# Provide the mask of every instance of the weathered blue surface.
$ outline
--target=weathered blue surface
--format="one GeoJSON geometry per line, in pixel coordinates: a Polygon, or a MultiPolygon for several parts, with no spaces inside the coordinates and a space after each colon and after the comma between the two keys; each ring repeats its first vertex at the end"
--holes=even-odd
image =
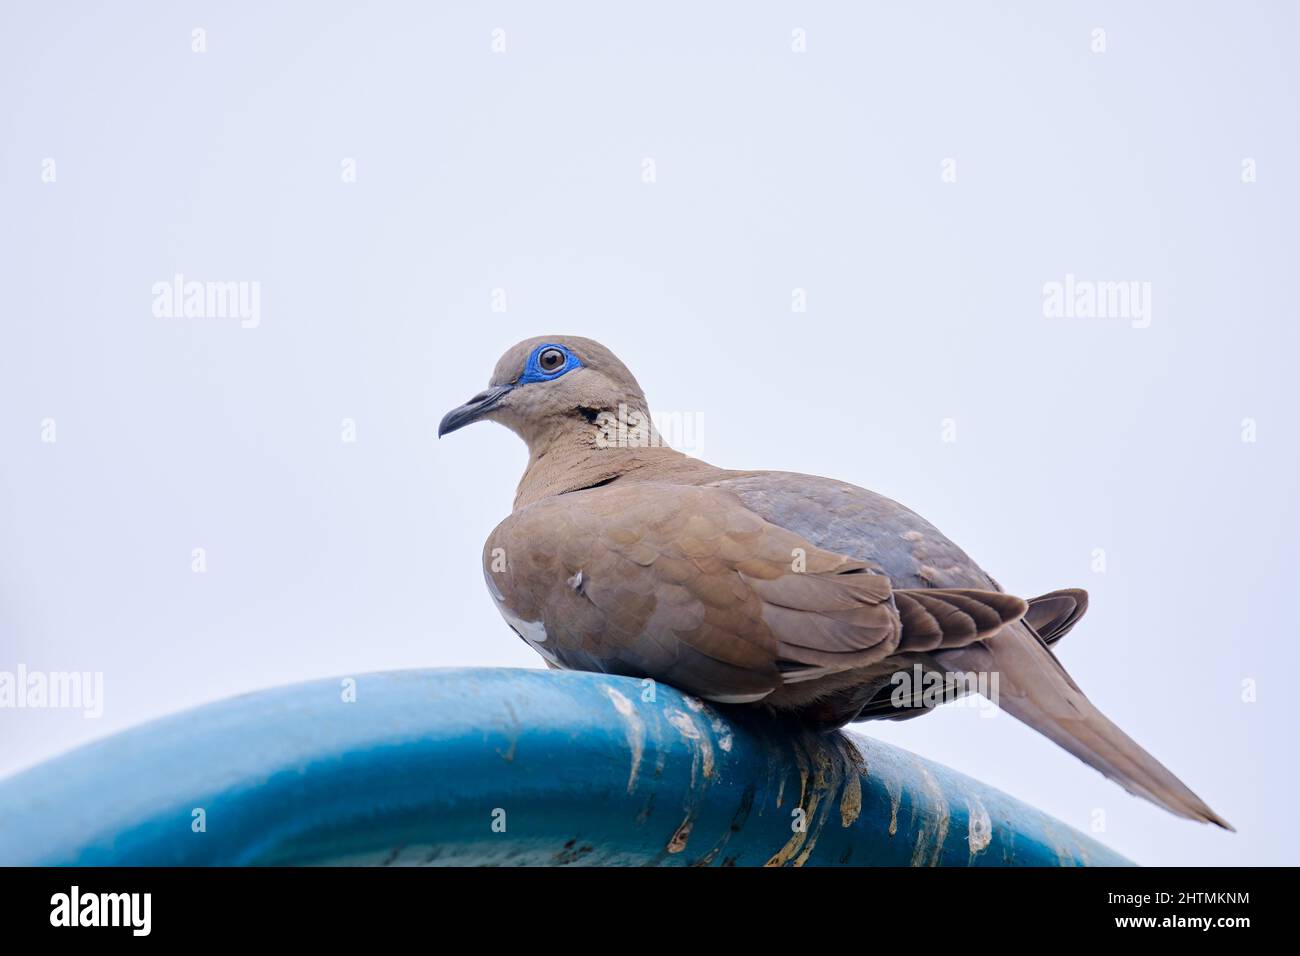
{"type": "Polygon", "coordinates": [[[318,681],[240,697],[158,721],[93,744],[0,782],[0,864],[204,865],[356,862],[397,864],[1026,865],[1128,865],[1121,856],[1032,808],[946,768],[861,736],[817,736],[757,715],[718,711],[661,684],[579,673],[482,669],[396,672],[356,678],[356,702],[345,702],[341,680],[318,681]],[[203,809],[207,832],[194,832],[195,809],[203,809]]]}

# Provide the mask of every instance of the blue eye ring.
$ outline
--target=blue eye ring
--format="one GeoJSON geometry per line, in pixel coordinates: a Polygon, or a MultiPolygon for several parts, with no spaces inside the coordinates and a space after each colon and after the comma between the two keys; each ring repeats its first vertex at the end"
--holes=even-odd
{"type": "MultiPolygon", "coordinates": [[[[530,355],[523,372],[518,381],[520,385],[553,380],[574,369],[582,367],[581,361],[563,345],[545,343],[536,347],[530,355]],[[562,363],[548,368],[543,365],[543,356],[552,351],[557,352],[563,357],[562,363]]],[[[551,356],[546,356],[549,363],[551,356]]]]}

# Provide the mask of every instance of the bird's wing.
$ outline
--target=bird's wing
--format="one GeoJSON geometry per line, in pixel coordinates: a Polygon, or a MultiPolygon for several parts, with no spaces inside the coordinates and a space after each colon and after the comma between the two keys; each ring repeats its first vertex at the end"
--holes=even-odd
{"type": "Polygon", "coordinates": [[[889,498],[847,483],[816,476],[782,472],[759,472],[721,479],[713,485],[735,493],[749,510],[771,523],[798,534],[820,548],[864,561],[891,579],[894,588],[966,588],[1000,590],[998,584],[967,555],[925,519],[889,498]]]}
{"type": "Polygon", "coordinates": [[[540,652],[571,668],[654,677],[712,700],[757,701],[785,683],[875,663],[898,651],[964,645],[1023,615],[1026,606],[1017,598],[983,591],[945,590],[921,594],[894,590],[889,579],[864,562],[817,547],[802,536],[758,517],[735,495],[723,489],[646,482],[606,487],[546,498],[513,514],[494,531],[485,547],[484,566],[489,585],[508,619],[540,652]]]}

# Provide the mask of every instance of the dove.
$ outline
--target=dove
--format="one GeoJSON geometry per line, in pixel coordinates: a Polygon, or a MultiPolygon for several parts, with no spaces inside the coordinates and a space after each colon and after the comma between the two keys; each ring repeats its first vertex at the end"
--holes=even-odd
{"type": "Polygon", "coordinates": [[[1050,650],[1087,611],[1087,592],[1067,588],[1027,600],[1010,594],[928,521],[891,499],[845,482],[805,474],[721,469],[668,447],[653,427],[645,395],[630,371],[609,349],[585,337],[552,335],[521,341],[500,357],[487,388],[441,419],[439,438],[481,419],[503,424],[526,442],[529,457],[509,516],[492,531],[481,554],[488,591],[507,624],[553,668],[650,678],[717,704],[772,709],[819,730],[834,730],[857,720],[913,718],[971,690],[997,686],[995,704],[1130,791],[1181,817],[1233,828],[1094,706],[1050,650]],[[900,675],[925,674],[946,691],[941,697],[898,694],[900,675]],[[996,684],[971,684],[969,675],[996,675],[996,684]]]}

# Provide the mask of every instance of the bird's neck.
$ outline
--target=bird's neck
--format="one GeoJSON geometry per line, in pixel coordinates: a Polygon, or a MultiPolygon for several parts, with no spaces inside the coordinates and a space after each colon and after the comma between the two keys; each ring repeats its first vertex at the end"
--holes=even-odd
{"type": "Polygon", "coordinates": [[[517,490],[513,509],[518,510],[540,499],[605,484],[617,479],[634,480],[667,480],[679,477],[687,480],[717,469],[668,447],[645,416],[643,422],[632,416],[631,422],[624,416],[603,416],[596,421],[581,421],[546,433],[526,436],[529,449],[529,461],[517,490]]]}

